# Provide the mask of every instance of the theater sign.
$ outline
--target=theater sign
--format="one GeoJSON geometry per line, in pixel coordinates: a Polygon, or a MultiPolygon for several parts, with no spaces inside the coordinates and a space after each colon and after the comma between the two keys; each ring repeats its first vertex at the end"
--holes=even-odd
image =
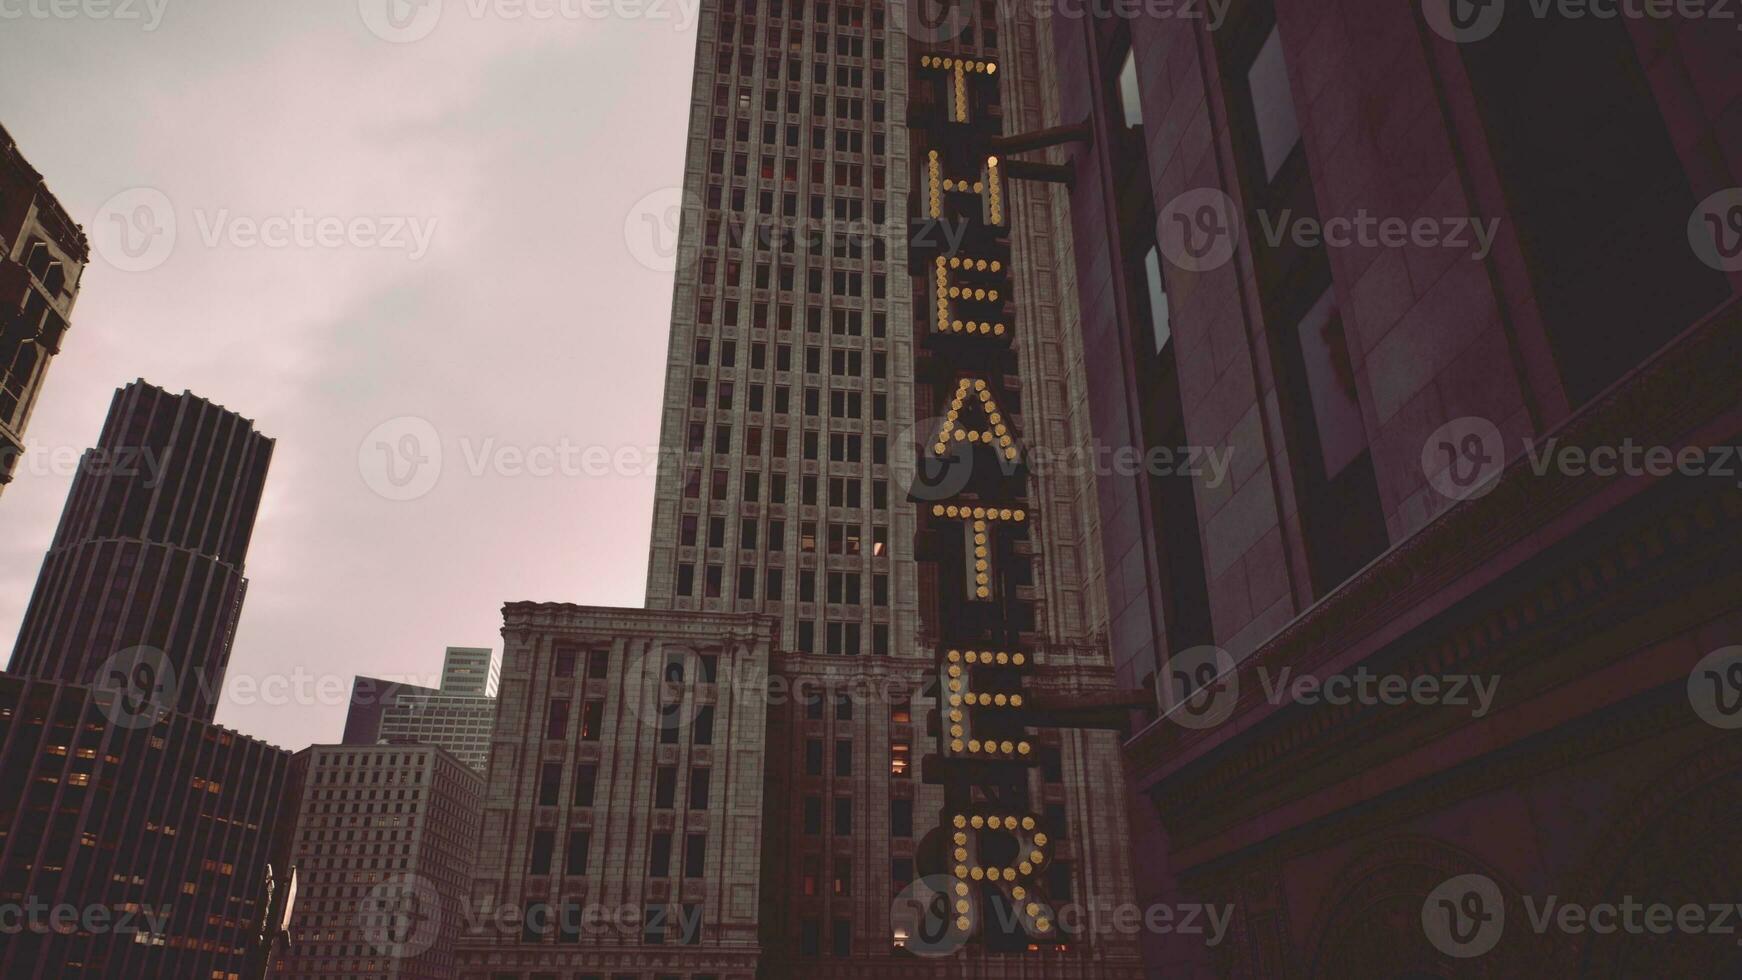
{"type": "Polygon", "coordinates": [[[1071,937],[1060,933],[1044,882],[1054,846],[1030,800],[1030,771],[1040,762],[1035,728],[1070,724],[1037,708],[1026,686],[1036,666],[1033,604],[1022,587],[1033,581],[1028,471],[1014,413],[1020,413],[1021,383],[1015,354],[1022,318],[1013,301],[1008,183],[1013,179],[1063,179],[1054,167],[1003,159],[1001,147],[1047,145],[1048,134],[1004,138],[996,62],[928,54],[917,59],[909,119],[914,164],[909,267],[916,310],[916,418],[936,420],[920,435],[918,476],[911,494],[919,512],[916,554],[922,564],[922,604],[936,650],[938,753],[924,760],[924,779],[944,788],[944,805],[938,829],[921,849],[920,871],[933,881],[946,882],[934,925],[949,935],[926,937],[933,948],[979,943],[995,951],[1013,953],[1063,947],[1071,937]]]}

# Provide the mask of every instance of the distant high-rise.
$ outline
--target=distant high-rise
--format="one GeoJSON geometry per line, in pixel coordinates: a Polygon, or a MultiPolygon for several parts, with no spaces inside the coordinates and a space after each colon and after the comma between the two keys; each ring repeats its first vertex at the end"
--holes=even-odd
{"type": "Polygon", "coordinates": [[[496,711],[497,670],[490,648],[448,648],[439,690],[401,681],[362,676],[355,677],[342,742],[348,745],[398,744],[431,744],[445,749],[473,769],[483,774],[488,759],[491,731],[496,711]]]}
{"type": "Polygon", "coordinates": [[[487,697],[494,697],[497,691],[499,671],[490,648],[448,647],[445,652],[441,689],[446,693],[487,697]]]}
{"type": "Polygon", "coordinates": [[[23,435],[52,358],[59,353],[89,250],[84,234],[47,189],[41,175],[23,158],[9,134],[0,126],[0,493],[11,480],[23,447],[23,435]]]}
{"type": "Polygon", "coordinates": [[[299,892],[292,924],[293,945],[278,963],[275,975],[290,978],[366,977],[399,980],[446,980],[455,976],[454,945],[461,932],[461,898],[468,888],[477,839],[483,787],[481,777],[443,749],[427,746],[315,745],[296,754],[301,793],[296,819],[293,858],[299,869],[299,892]]]}
{"type": "Polygon", "coordinates": [[[247,586],[243,567],[274,445],[244,418],[189,393],[174,395],[139,380],[117,392],[97,447],[85,453],[24,618],[9,669],[16,673],[80,684],[100,683],[104,665],[118,658],[149,663],[177,693],[173,707],[211,722],[247,586]]]}

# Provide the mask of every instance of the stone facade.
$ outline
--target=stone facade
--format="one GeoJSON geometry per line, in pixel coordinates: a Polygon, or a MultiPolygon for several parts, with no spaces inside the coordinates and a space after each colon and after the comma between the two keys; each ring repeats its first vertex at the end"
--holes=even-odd
{"type": "Polygon", "coordinates": [[[45,380],[51,360],[59,353],[90,247],[82,231],[47,188],[41,175],[26,161],[8,133],[0,127],[0,494],[13,478],[29,419],[45,380]]]}
{"type": "Polygon", "coordinates": [[[687,614],[518,602],[506,607],[499,706],[483,805],[483,825],[465,932],[460,941],[460,976],[468,978],[617,975],[749,980],[756,975],[761,949],[757,930],[764,814],[768,673],[775,623],[754,613],[687,614]]]}
{"type": "Polygon", "coordinates": [[[1142,902],[1231,904],[1235,924],[1221,944],[1179,934],[1145,936],[1150,976],[1703,975],[1734,967],[1734,946],[1722,936],[1535,932],[1522,903],[1722,902],[1738,872],[1732,851],[1701,843],[1728,836],[1740,771],[1722,712],[1699,698],[1699,683],[1720,683],[1741,623],[1735,541],[1742,509],[1733,480],[1659,471],[1605,476],[1531,460],[1549,439],[1589,460],[1636,445],[1670,452],[1733,444],[1742,431],[1742,405],[1723,371],[1742,345],[1741,275],[1700,245],[1701,213],[1742,181],[1736,126],[1742,82],[1715,67],[1735,60],[1741,41],[1706,20],[1539,17],[1514,4],[1462,40],[1426,6],[1247,0],[1214,30],[1188,17],[1055,23],[1056,123],[1092,122],[1093,141],[1052,152],[1076,177],[1068,206],[1095,435],[1113,445],[1194,445],[1232,452],[1226,482],[1104,474],[1099,484],[1113,657],[1123,681],[1158,685],[1157,717],[1127,743],[1142,902]],[[1430,701],[1331,704],[1269,694],[1285,671],[1319,681],[1356,675],[1497,682],[1489,711],[1430,701]],[[1263,232],[1291,217],[1493,222],[1492,248],[1431,242],[1323,244],[1263,232]],[[1157,247],[1168,338],[1155,350],[1143,258],[1157,247]],[[1181,227],[1236,231],[1221,252],[1183,250],[1181,227]],[[1502,910],[1505,926],[1486,950],[1461,943],[1502,910]],[[1483,898],[1459,883],[1472,874],[1493,888],[1483,898]]]}

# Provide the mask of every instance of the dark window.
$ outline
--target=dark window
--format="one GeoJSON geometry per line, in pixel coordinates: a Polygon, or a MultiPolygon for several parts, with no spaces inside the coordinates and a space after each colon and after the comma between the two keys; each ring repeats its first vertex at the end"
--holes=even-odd
{"type": "Polygon", "coordinates": [[[652,835],[650,848],[649,877],[662,878],[669,876],[672,844],[672,835],[667,832],[657,832],[652,835]]]}
{"type": "Polygon", "coordinates": [[[571,876],[587,875],[590,844],[590,833],[584,830],[575,830],[568,833],[566,860],[566,873],[571,876]]]}

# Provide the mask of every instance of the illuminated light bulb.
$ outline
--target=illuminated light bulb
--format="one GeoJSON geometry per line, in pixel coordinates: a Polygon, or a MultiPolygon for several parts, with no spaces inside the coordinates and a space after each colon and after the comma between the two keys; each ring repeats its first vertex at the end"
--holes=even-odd
{"type": "Polygon", "coordinates": [[[965,915],[969,911],[970,905],[966,900],[957,900],[955,907],[957,912],[965,915]]]}
{"type": "Polygon", "coordinates": [[[953,819],[954,827],[961,828],[966,826],[966,817],[962,814],[956,814],[953,819]]]}
{"type": "Polygon", "coordinates": [[[1010,703],[1012,707],[1021,707],[1024,703],[1021,695],[1013,694],[1010,697],[1010,703]]]}
{"type": "Polygon", "coordinates": [[[999,750],[1003,753],[1008,754],[1014,752],[1014,746],[1012,742],[1008,740],[1006,740],[999,744],[999,750]]]}
{"type": "Polygon", "coordinates": [[[951,327],[956,331],[960,332],[963,328],[963,322],[960,320],[954,320],[951,327]]]}
{"type": "Polygon", "coordinates": [[[972,188],[974,193],[979,194],[984,193],[985,187],[984,182],[979,181],[975,181],[972,188]]]}
{"type": "Polygon", "coordinates": [[[1016,869],[1007,867],[1003,869],[1002,876],[1005,881],[1016,881],[1016,869]]]}
{"type": "Polygon", "coordinates": [[[1018,742],[1018,753],[1026,755],[1032,750],[1030,744],[1026,741],[1018,742]]]}
{"type": "Polygon", "coordinates": [[[1012,654],[1012,662],[1017,665],[1022,665],[1025,661],[1025,656],[1020,653],[1012,654]]]}
{"type": "Polygon", "coordinates": [[[955,860],[960,861],[966,861],[968,854],[965,848],[959,848],[955,850],[954,855],[955,860]]]}
{"type": "Polygon", "coordinates": [[[1000,664],[1007,664],[1009,656],[1007,652],[1002,652],[1002,651],[997,654],[997,662],[1000,664]]]}
{"type": "Polygon", "coordinates": [[[978,753],[981,749],[981,744],[979,740],[975,739],[970,739],[968,745],[968,751],[978,753]]]}
{"type": "Polygon", "coordinates": [[[1001,270],[1001,262],[994,260],[990,262],[990,271],[997,272],[1001,270]]]}
{"type": "Polygon", "coordinates": [[[965,897],[969,894],[969,889],[965,882],[957,881],[954,887],[954,889],[957,895],[965,897]]]}
{"type": "Polygon", "coordinates": [[[955,662],[960,660],[962,656],[962,651],[955,649],[950,649],[947,654],[947,659],[952,662],[955,662]]]}
{"type": "Polygon", "coordinates": [[[1019,865],[1021,874],[1026,877],[1033,873],[1033,867],[1028,862],[1024,862],[1019,865]]]}
{"type": "Polygon", "coordinates": [[[982,868],[976,866],[970,870],[970,877],[977,881],[985,879],[986,873],[982,868]]]}
{"type": "Polygon", "coordinates": [[[1007,704],[1007,697],[1003,694],[997,694],[993,699],[994,703],[999,706],[1003,706],[1007,704]]]}
{"type": "Polygon", "coordinates": [[[970,820],[970,824],[973,828],[978,829],[982,828],[985,822],[983,817],[979,815],[974,815],[970,820]]]}
{"type": "Polygon", "coordinates": [[[1002,324],[995,324],[992,332],[996,335],[1004,335],[1006,327],[1002,324]]]}
{"type": "Polygon", "coordinates": [[[939,504],[933,506],[933,512],[934,516],[943,516],[945,512],[944,505],[939,504]]]}
{"type": "Polygon", "coordinates": [[[989,588],[982,587],[977,590],[977,596],[983,599],[989,597],[989,588]]]}
{"type": "Polygon", "coordinates": [[[1027,896],[1026,889],[1019,885],[1012,889],[1012,895],[1015,900],[1020,901],[1024,900],[1027,896]]]}
{"type": "Polygon", "coordinates": [[[964,751],[964,745],[959,739],[952,741],[951,747],[953,752],[960,753],[964,751]]]}
{"type": "MultiPolygon", "coordinates": [[[[1044,833],[1037,833],[1034,837],[1035,844],[1040,847],[1044,847],[1048,842],[1048,836],[1044,833]]],[[[1032,829],[1031,827],[1024,829],[1032,829]]]]}
{"type": "Polygon", "coordinates": [[[1044,854],[1037,850],[1032,852],[1029,857],[1029,861],[1031,864],[1038,865],[1044,862],[1044,854]]]}
{"type": "Polygon", "coordinates": [[[958,931],[967,932],[971,927],[971,922],[966,916],[955,919],[955,924],[958,931]]]}
{"type": "MultiPolygon", "coordinates": [[[[1033,830],[1036,826],[1036,819],[1032,816],[1025,816],[1022,821],[1022,825],[1025,830],[1033,830]]],[[[1044,843],[1043,839],[1037,838],[1038,843],[1044,843]]]]}
{"type": "Polygon", "coordinates": [[[949,717],[952,722],[958,723],[963,720],[963,714],[958,710],[951,710],[949,713],[949,717]]]}

